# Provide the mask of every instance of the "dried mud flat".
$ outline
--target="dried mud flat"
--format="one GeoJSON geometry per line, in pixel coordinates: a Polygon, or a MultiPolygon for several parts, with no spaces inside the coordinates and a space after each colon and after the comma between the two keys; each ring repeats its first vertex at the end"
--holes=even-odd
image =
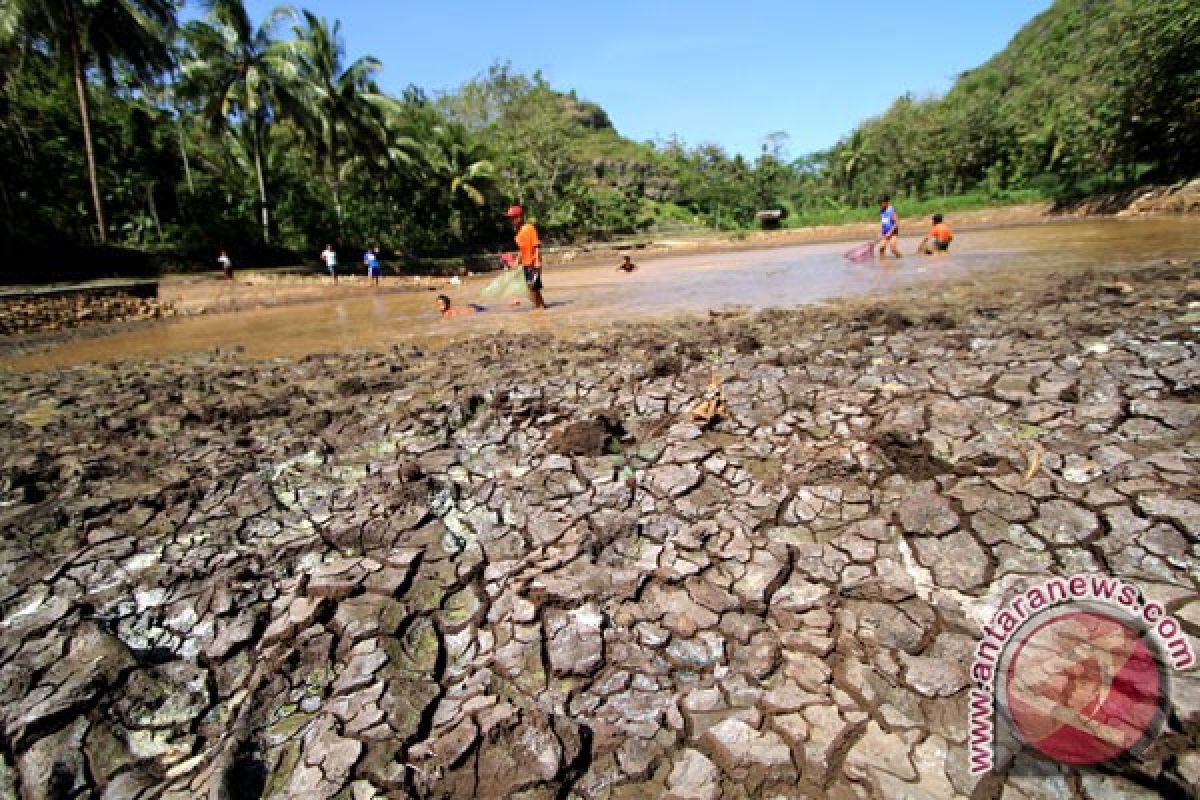
{"type": "Polygon", "coordinates": [[[557,339],[484,337],[435,355],[412,350],[249,363],[228,354],[0,377],[7,412],[0,425],[0,797],[224,798],[517,797],[1097,798],[1193,796],[1200,782],[1200,679],[1176,676],[1166,732],[1144,759],[1099,771],[1066,769],[1022,755],[1010,771],[979,780],[967,774],[967,666],[982,624],[1007,596],[1050,575],[1099,570],[1134,580],[1197,634],[1200,524],[1196,264],[921,288],[888,300],[620,327],[557,339]],[[716,372],[729,415],[704,430],[687,419],[716,372]]]}

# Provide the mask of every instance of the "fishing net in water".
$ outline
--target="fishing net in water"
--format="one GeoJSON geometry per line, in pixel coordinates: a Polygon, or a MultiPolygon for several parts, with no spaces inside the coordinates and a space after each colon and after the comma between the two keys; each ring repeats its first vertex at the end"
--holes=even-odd
{"type": "Polygon", "coordinates": [[[506,298],[526,295],[528,292],[523,269],[514,268],[504,272],[484,287],[481,291],[482,295],[489,298],[506,298]]]}
{"type": "Polygon", "coordinates": [[[844,253],[843,257],[848,260],[854,262],[863,262],[871,260],[874,243],[869,242],[852,249],[844,253]]]}

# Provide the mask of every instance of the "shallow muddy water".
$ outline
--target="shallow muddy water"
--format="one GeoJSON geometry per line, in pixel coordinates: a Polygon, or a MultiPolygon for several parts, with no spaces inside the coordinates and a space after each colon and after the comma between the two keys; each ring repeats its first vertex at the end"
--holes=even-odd
{"type": "Polygon", "coordinates": [[[481,298],[480,291],[494,276],[469,279],[464,285],[416,292],[384,291],[368,296],[337,297],[354,279],[329,289],[326,299],[295,305],[177,319],[111,335],[68,342],[36,354],[0,360],[1,368],[27,370],[101,361],[153,358],[221,348],[243,348],[247,358],[303,355],[318,352],[382,349],[405,343],[445,344],[459,337],[495,332],[555,332],[570,327],[605,325],[619,319],[641,319],[731,307],[761,308],[794,306],[835,297],[889,290],[922,282],[936,283],[969,275],[998,271],[1040,272],[1144,262],[1151,259],[1193,257],[1200,252],[1200,226],[1194,218],[1068,222],[958,233],[951,255],[928,259],[913,255],[919,236],[905,236],[900,247],[906,259],[854,265],[840,255],[853,244],[817,244],[748,251],[664,257],[642,262],[639,270],[629,275],[615,271],[615,265],[550,268],[546,273],[548,312],[540,313],[481,298]],[[488,306],[486,313],[444,321],[435,312],[434,299],[438,291],[450,295],[457,305],[476,301],[488,306]]]}

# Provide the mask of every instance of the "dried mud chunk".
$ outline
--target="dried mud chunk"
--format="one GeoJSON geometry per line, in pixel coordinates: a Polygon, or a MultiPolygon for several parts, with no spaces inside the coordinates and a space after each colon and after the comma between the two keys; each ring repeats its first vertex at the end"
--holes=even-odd
{"type": "Polygon", "coordinates": [[[753,336],[748,334],[743,334],[734,339],[734,348],[737,353],[741,355],[748,355],[753,353],[762,348],[761,342],[753,336]]]}
{"type": "Polygon", "coordinates": [[[571,422],[551,432],[547,444],[547,451],[564,455],[585,456],[598,456],[606,454],[616,438],[624,435],[624,430],[619,420],[607,415],[598,415],[593,418],[571,422]]]}
{"type": "Polygon", "coordinates": [[[650,366],[649,371],[650,376],[657,378],[670,377],[679,375],[682,371],[682,359],[677,355],[668,355],[656,357],[650,366]]]}
{"type": "Polygon", "coordinates": [[[876,440],[875,445],[897,473],[916,481],[927,480],[952,471],[948,466],[934,457],[927,442],[913,435],[898,431],[889,431],[884,433],[876,440]]]}
{"type": "Polygon", "coordinates": [[[605,619],[593,602],[570,611],[552,609],[545,612],[546,648],[552,669],[559,675],[588,675],[594,673],[603,664],[603,644],[602,627],[605,619]]]}
{"type": "Polygon", "coordinates": [[[870,325],[882,327],[889,332],[893,333],[905,330],[914,326],[914,321],[910,317],[894,309],[882,306],[877,306],[868,310],[862,315],[862,319],[870,325]]]}

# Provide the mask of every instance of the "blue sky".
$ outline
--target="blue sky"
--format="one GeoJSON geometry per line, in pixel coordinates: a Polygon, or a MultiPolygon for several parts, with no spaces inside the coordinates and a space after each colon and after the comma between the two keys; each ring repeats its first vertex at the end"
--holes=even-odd
{"type": "MultiPolygon", "coordinates": [[[[519,2],[372,0],[294,0],[293,4],[341,21],[350,57],[369,53],[383,60],[382,87],[394,93],[413,83],[431,92],[453,89],[498,61],[510,61],[520,71],[542,70],[555,88],[570,90],[605,107],[620,133],[639,140],[679,135],[689,146],[714,141],[732,152],[756,155],[766,134],[781,130],[789,135],[787,151],[793,157],[830,146],[863,119],[883,112],[893,99],[907,91],[919,96],[948,89],[957,75],[997,53],[1027,21],[1051,5],[1050,0],[895,2],[852,0],[828,3],[803,0],[730,3],[711,0],[523,0],[519,2]]],[[[248,0],[247,7],[257,21],[277,2],[248,0]]]]}

